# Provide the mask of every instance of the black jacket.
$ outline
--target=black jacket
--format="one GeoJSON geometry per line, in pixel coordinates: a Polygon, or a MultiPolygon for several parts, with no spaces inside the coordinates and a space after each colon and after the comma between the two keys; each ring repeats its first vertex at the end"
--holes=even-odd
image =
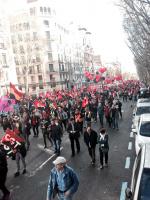
{"type": "Polygon", "coordinates": [[[107,133],[105,136],[104,134],[104,138],[105,139],[101,138],[100,134],[98,137],[99,148],[101,149],[102,148],[108,148],[109,149],[108,137],[107,133]]]}
{"type": "Polygon", "coordinates": [[[89,134],[86,130],[84,133],[84,141],[88,147],[95,147],[97,143],[97,132],[91,129],[91,133],[89,134]]]}
{"type": "Polygon", "coordinates": [[[51,137],[55,140],[61,140],[62,135],[63,135],[61,126],[58,124],[59,125],[54,124],[53,126],[52,124],[50,129],[52,130],[50,130],[51,134],[51,137]]]}
{"type": "Polygon", "coordinates": [[[80,129],[79,128],[79,124],[75,122],[74,123],[74,132],[72,132],[72,127],[71,123],[68,124],[67,131],[69,134],[69,138],[77,138],[81,135],[79,133],[80,129]]]}
{"type": "Polygon", "coordinates": [[[7,170],[7,160],[6,155],[4,151],[0,149],[0,174],[4,173],[3,172],[7,170]]]}

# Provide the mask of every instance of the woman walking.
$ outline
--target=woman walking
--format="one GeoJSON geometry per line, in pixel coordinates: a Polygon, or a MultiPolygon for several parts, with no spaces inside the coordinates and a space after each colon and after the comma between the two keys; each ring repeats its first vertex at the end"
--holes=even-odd
{"type": "Polygon", "coordinates": [[[104,165],[106,167],[108,167],[108,153],[109,149],[108,138],[108,134],[106,133],[106,129],[104,128],[103,127],[100,131],[100,133],[98,137],[99,150],[100,156],[100,169],[103,169],[104,165]],[[104,158],[105,160],[105,165],[103,164],[104,162],[104,158]]]}

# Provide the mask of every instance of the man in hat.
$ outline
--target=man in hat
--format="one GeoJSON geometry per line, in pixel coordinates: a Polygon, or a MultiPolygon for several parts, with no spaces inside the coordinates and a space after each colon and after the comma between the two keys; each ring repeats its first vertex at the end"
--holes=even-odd
{"type": "Polygon", "coordinates": [[[47,194],[47,199],[45,200],[52,200],[55,196],[57,194],[59,200],[72,200],[74,193],[78,190],[79,182],[77,175],[72,168],[66,165],[66,160],[64,157],[58,156],[54,162],[53,160],[53,163],[55,166],[51,171],[48,185],[47,194]]]}

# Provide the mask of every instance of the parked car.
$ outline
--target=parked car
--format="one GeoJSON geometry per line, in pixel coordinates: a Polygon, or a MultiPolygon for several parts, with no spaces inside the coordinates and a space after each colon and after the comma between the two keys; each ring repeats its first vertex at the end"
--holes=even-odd
{"type": "Polygon", "coordinates": [[[150,143],[150,114],[142,114],[140,117],[139,122],[137,126],[137,129],[134,131],[133,131],[135,134],[135,146],[136,154],[138,154],[138,152],[142,145],[146,143],[150,143]]]}
{"type": "Polygon", "coordinates": [[[137,104],[150,102],[150,98],[142,98],[137,100],[137,104]]]}
{"type": "Polygon", "coordinates": [[[136,107],[133,112],[133,123],[132,127],[133,129],[137,129],[137,124],[138,126],[139,119],[142,114],[150,113],[150,102],[146,102],[142,103],[138,103],[136,107]]]}
{"type": "Polygon", "coordinates": [[[138,154],[135,160],[132,173],[131,186],[126,189],[126,198],[132,200],[149,200],[150,198],[150,144],[146,144],[142,146],[142,147],[138,153],[138,154]]]}
{"type": "Polygon", "coordinates": [[[139,94],[138,98],[150,98],[150,94],[148,88],[141,88],[139,94]]]}

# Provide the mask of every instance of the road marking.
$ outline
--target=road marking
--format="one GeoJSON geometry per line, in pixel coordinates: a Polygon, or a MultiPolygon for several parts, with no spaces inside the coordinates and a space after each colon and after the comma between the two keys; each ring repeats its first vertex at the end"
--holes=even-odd
{"type": "MultiPolygon", "coordinates": [[[[52,154],[54,155],[50,156],[50,158],[49,158],[39,166],[36,170],[37,171],[41,169],[42,169],[43,166],[50,160],[55,156],[56,156],[56,154],[52,154]]],[[[63,148],[62,146],[60,149],[60,152],[63,148]]]]}
{"type": "Polygon", "coordinates": [[[125,200],[126,199],[125,195],[125,191],[127,187],[127,182],[122,182],[121,192],[120,196],[120,200],[125,200]]]}
{"type": "MultiPolygon", "coordinates": [[[[57,155],[55,154],[54,154],[51,156],[38,167],[28,175],[26,176],[30,177],[34,176],[36,173],[37,172],[42,169],[44,165],[48,164],[46,163],[48,162],[55,156],[57,155]]],[[[62,146],[60,149],[60,152],[63,148],[62,146]]]]}
{"type": "Polygon", "coordinates": [[[128,157],[126,158],[125,169],[129,169],[130,165],[130,157],[128,157]]]}
{"type": "Polygon", "coordinates": [[[132,131],[130,134],[131,139],[132,138],[134,137],[134,136],[132,131]]]}
{"type": "Polygon", "coordinates": [[[132,150],[132,142],[129,142],[128,146],[128,150],[132,150]]]}
{"type": "Polygon", "coordinates": [[[54,150],[46,148],[44,150],[44,146],[40,144],[36,145],[38,146],[38,148],[52,155],[54,151],[54,150]]]}

